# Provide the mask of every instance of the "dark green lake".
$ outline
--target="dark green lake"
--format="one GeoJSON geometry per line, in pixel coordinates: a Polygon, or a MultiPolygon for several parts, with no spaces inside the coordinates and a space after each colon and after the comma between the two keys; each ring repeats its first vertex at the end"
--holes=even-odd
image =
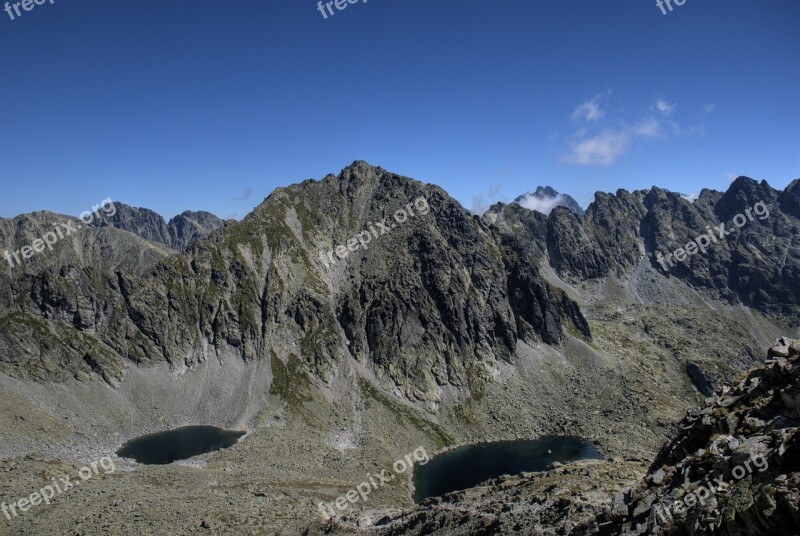
{"type": "Polygon", "coordinates": [[[559,437],[554,436],[533,440],[507,441],[477,444],[460,447],[433,457],[427,464],[415,466],[413,478],[415,489],[414,500],[419,503],[430,497],[435,497],[450,492],[470,488],[484,481],[503,475],[513,475],[525,472],[543,471],[553,462],[567,462],[588,459],[599,459],[603,457],[593,443],[577,437],[559,437]]]}
{"type": "Polygon", "coordinates": [[[190,426],[168,431],[150,434],[136,438],[124,444],[117,452],[118,457],[131,458],[142,464],[167,464],[180,460],[226,448],[234,445],[245,432],[230,431],[210,426],[190,426]]]}

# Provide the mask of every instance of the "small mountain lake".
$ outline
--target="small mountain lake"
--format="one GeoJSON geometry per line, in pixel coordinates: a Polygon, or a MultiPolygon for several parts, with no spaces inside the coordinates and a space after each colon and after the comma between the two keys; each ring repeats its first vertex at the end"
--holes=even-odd
{"type": "Polygon", "coordinates": [[[235,444],[245,432],[226,430],[211,426],[189,426],[172,430],[145,435],[127,442],[115,453],[122,458],[131,458],[142,464],[158,465],[167,464],[180,460],[230,447],[235,444]]]}
{"type": "Polygon", "coordinates": [[[525,472],[543,471],[553,462],[568,462],[587,459],[602,459],[603,457],[593,443],[577,437],[550,436],[535,440],[523,440],[482,443],[460,447],[435,456],[426,465],[417,465],[414,470],[413,480],[415,488],[414,501],[419,503],[430,497],[435,497],[454,491],[470,488],[484,481],[503,475],[513,475],[525,472]]]}

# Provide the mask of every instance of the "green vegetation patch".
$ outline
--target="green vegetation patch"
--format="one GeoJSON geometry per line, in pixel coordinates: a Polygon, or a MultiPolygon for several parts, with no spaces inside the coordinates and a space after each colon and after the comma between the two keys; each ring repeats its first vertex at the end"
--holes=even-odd
{"type": "Polygon", "coordinates": [[[455,440],[443,427],[436,423],[424,419],[413,410],[393,400],[379,391],[364,379],[360,379],[359,384],[365,399],[366,408],[370,406],[369,401],[371,399],[377,402],[381,405],[389,412],[394,415],[398,423],[419,430],[431,439],[438,448],[442,448],[454,444],[455,440]]]}
{"type": "Polygon", "coordinates": [[[271,351],[271,362],[273,378],[270,388],[270,395],[276,396],[283,400],[289,412],[302,418],[309,426],[314,427],[318,424],[311,411],[306,408],[306,404],[314,400],[311,392],[313,384],[305,369],[301,360],[295,355],[291,354],[286,365],[281,361],[275,353],[271,351]]]}

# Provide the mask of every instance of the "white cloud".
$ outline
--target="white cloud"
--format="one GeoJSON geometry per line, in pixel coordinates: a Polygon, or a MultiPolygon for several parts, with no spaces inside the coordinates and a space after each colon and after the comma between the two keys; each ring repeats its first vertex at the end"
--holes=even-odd
{"type": "Polygon", "coordinates": [[[530,210],[534,210],[547,215],[557,206],[564,204],[564,196],[560,194],[554,197],[546,198],[539,198],[532,194],[526,194],[524,197],[516,202],[521,206],[530,210]]]}
{"type": "Polygon", "coordinates": [[[681,197],[687,200],[691,203],[694,203],[699,197],[699,193],[695,192],[693,192],[689,194],[681,194],[681,197]]]}
{"type": "Polygon", "coordinates": [[[595,102],[589,101],[578,106],[572,114],[572,120],[577,121],[583,119],[589,121],[596,121],[600,119],[604,116],[604,111],[600,109],[599,105],[595,102]]]}
{"type": "Polygon", "coordinates": [[[660,121],[653,117],[648,117],[635,125],[632,130],[635,135],[645,138],[650,138],[659,137],[662,132],[662,125],[660,121]]]}
{"type": "Polygon", "coordinates": [[[607,129],[597,135],[574,143],[569,153],[561,159],[567,163],[588,166],[609,166],[616,162],[629,148],[631,140],[631,132],[627,129],[607,129]]]}
{"type": "Polygon", "coordinates": [[[475,194],[471,196],[472,205],[471,212],[480,216],[484,214],[493,203],[497,202],[500,189],[499,183],[491,186],[487,194],[475,194]]]}
{"type": "MultiPolygon", "coordinates": [[[[677,103],[671,103],[661,98],[657,98],[654,106],[650,108],[650,113],[630,122],[620,119],[605,128],[601,122],[593,129],[583,128],[572,134],[568,152],[561,157],[564,163],[586,166],[601,166],[606,167],[612,165],[625,155],[635,142],[663,137],[667,134],[676,134],[681,131],[680,127],[671,117],[678,107],[677,103]]],[[[611,92],[597,94],[591,101],[580,104],[571,115],[573,120],[583,119],[592,122],[597,122],[605,116],[599,104],[600,99],[611,92]]]]}
{"type": "Polygon", "coordinates": [[[601,106],[600,101],[610,94],[610,91],[596,94],[592,99],[577,106],[570,118],[574,121],[581,121],[596,122],[604,117],[605,113],[601,106]]]}
{"type": "Polygon", "coordinates": [[[678,104],[668,104],[665,100],[658,98],[655,105],[660,112],[667,116],[671,116],[678,104]]]}

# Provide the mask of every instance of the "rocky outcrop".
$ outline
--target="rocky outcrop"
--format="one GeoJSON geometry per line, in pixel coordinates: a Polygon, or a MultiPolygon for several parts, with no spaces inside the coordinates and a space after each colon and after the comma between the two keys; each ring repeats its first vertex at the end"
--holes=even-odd
{"type": "Polygon", "coordinates": [[[778,200],[782,210],[795,218],[800,219],[800,179],[794,179],[779,196],[778,200]]]}
{"type": "Polygon", "coordinates": [[[116,201],[114,214],[108,215],[93,220],[91,225],[97,227],[104,227],[109,226],[132,233],[147,240],[161,244],[176,250],[184,250],[193,238],[205,238],[215,230],[224,226],[224,221],[209,212],[201,211],[185,211],[166,222],[162,216],[151,210],[144,208],[136,208],[116,201]]]}
{"type": "Polygon", "coordinates": [[[205,211],[186,211],[170,219],[167,225],[167,230],[169,238],[169,244],[173,249],[182,250],[186,248],[192,239],[197,238],[204,238],[208,236],[215,230],[224,226],[224,221],[213,214],[205,211]]]}
{"type": "Polygon", "coordinates": [[[555,468],[543,473],[524,473],[520,475],[499,477],[472,488],[428,499],[413,510],[377,510],[333,517],[319,526],[310,527],[309,533],[336,536],[354,535],[373,536],[481,536],[498,535],[554,536],[568,534],[578,523],[591,521],[619,488],[643,477],[645,467],[639,462],[616,459],[608,462],[585,461],[562,465],[557,463],[555,468]]]}
{"type": "Polygon", "coordinates": [[[166,222],[162,216],[148,208],[136,208],[120,202],[114,202],[116,211],[112,214],[93,220],[91,225],[98,227],[110,226],[122,230],[130,232],[147,240],[169,246],[170,240],[166,222]]]}
{"type": "Polygon", "coordinates": [[[604,253],[598,241],[587,231],[583,224],[583,219],[569,211],[562,209],[556,209],[548,219],[546,241],[550,261],[554,269],[563,276],[574,278],[598,278],[610,273],[613,265],[611,257],[604,253]]]}
{"type": "Polygon", "coordinates": [[[702,533],[728,535],[779,534],[800,534],[800,340],[782,339],[770,352],[764,366],[750,372],[739,381],[721,388],[703,409],[690,411],[679,424],[680,434],[665,446],[655,459],[646,478],[631,488],[622,491],[597,519],[576,529],[576,534],[693,534],[702,533]]]}

